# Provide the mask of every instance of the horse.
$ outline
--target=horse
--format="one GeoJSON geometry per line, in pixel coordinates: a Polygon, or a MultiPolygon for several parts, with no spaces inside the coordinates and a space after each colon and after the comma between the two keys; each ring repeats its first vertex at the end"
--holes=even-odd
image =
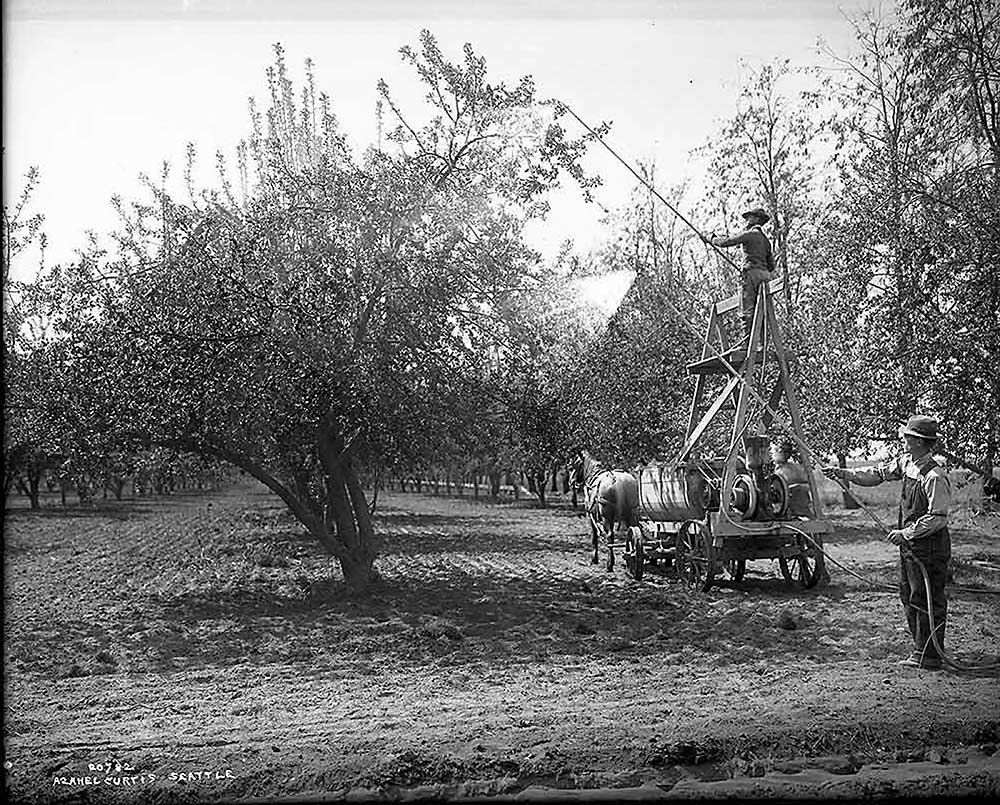
{"type": "Polygon", "coordinates": [[[593,549],[592,564],[597,564],[599,559],[599,534],[603,531],[608,547],[607,571],[613,570],[615,560],[613,546],[616,525],[638,526],[638,509],[639,505],[638,482],[632,474],[619,470],[607,470],[585,450],[579,450],[572,472],[572,481],[575,489],[582,488],[584,492],[584,507],[590,523],[593,549]]]}

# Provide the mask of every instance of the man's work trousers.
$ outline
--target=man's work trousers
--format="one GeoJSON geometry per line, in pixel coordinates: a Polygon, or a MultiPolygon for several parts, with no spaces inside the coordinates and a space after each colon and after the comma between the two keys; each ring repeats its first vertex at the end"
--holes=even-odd
{"type": "Polygon", "coordinates": [[[900,595],[916,654],[925,659],[935,660],[940,659],[940,653],[932,640],[925,582],[916,558],[923,564],[929,578],[931,595],[930,610],[933,614],[937,642],[944,647],[947,602],[945,589],[951,553],[950,535],[946,528],[931,535],[909,541],[900,549],[900,595]]]}
{"type": "Polygon", "coordinates": [[[742,315],[744,326],[744,335],[749,338],[759,288],[762,284],[771,280],[771,272],[764,269],[748,269],[743,272],[742,309],[742,315]]]}

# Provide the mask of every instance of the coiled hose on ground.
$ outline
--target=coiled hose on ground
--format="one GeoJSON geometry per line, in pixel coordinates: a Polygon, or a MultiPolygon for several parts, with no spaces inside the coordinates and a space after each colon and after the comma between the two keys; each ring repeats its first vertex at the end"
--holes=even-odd
{"type": "MultiPolygon", "coordinates": [[[[988,663],[975,665],[961,662],[947,652],[941,644],[937,635],[938,630],[934,620],[933,608],[930,604],[932,597],[929,575],[922,561],[912,553],[905,543],[900,548],[907,557],[915,562],[922,574],[928,608],[919,610],[927,615],[930,629],[930,639],[942,660],[943,664],[959,672],[974,674],[987,672],[992,673],[1000,671],[1000,662],[988,663]]],[[[851,570],[832,557],[810,536],[803,531],[789,526],[809,542],[828,559],[845,571],[856,578],[875,587],[895,591],[895,587],[870,580],[851,570]]],[[[852,494],[859,505],[879,526],[886,535],[890,530],[880,518],[852,494]]],[[[997,595],[999,591],[950,586],[948,589],[980,594],[997,595]]],[[[839,479],[834,479],[847,492],[847,486],[839,479]]]]}

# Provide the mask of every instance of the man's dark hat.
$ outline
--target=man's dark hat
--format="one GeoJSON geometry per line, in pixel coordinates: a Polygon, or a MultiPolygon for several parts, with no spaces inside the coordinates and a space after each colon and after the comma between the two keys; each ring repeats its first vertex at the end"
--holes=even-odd
{"type": "Polygon", "coordinates": [[[936,441],[938,438],[938,423],[936,419],[926,416],[916,415],[909,418],[905,425],[901,426],[900,431],[901,435],[910,435],[930,441],[936,441]]]}
{"type": "Polygon", "coordinates": [[[754,216],[758,217],[762,223],[766,223],[770,220],[770,216],[761,208],[753,208],[743,213],[741,217],[748,218],[754,216]]]}

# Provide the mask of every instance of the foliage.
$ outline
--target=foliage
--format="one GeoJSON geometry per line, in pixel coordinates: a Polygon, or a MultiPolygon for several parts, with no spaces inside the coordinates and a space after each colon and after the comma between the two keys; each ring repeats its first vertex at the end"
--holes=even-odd
{"type": "Polygon", "coordinates": [[[918,178],[918,193],[933,236],[921,255],[922,271],[920,290],[928,297],[930,314],[923,324],[938,336],[929,360],[930,378],[926,392],[927,406],[945,414],[945,432],[950,443],[991,470],[1000,461],[1000,376],[995,365],[1000,351],[1000,246],[1000,38],[1000,6],[988,0],[907,0],[903,5],[906,46],[918,54],[916,64],[937,139],[932,170],[918,178]]]}
{"type": "MultiPolygon", "coordinates": [[[[819,211],[814,192],[818,158],[823,153],[822,118],[817,116],[818,99],[815,94],[804,92],[797,98],[784,87],[799,77],[786,60],[751,70],[748,81],[741,87],[735,115],[726,121],[712,142],[701,151],[708,157],[709,186],[703,203],[705,214],[723,221],[743,221],[737,216],[750,207],[762,206],[771,215],[770,229],[778,272],[784,280],[786,312],[794,314],[794,302],[802,283],[802,276],[791,267],[803,267],[803,251],[798,248],[798,230],[808,227],[819,211]]],[[[732,270],[720,262],[716,266],[727,280],[734,279],[732,270]]]]}
{"type": "MultiPolygon", "coordinates": [[[[844,105],[845,113],[834,125],[838,136],[839,186],[832,211],[829,244],[820,244],[831,286],[839,284],[843,311],[857,304],[856,338],[847,327],[850,317],[832,330],[856,359],[849,362],[859,407],[829,411],[845,432],[862,439],[893,438],[898,422],[917,409],[942,415],[947,438],[991,466],[996,460],[999,399],[996,370],[988,356],[997,354],[999,295],[995,267],[997,251],[997,156],[983,123],[991,120],[974,101],[997,89],[997,73],[981,66],[995,60],[997,31],[995,7],[990,25],[980,18],[989,5],[971,2],[917,2],[905,4],[900,19],[890,23],[870,13],[855,23],[862,56],[840,62],[846,72],[829,89],[844,105]],[[968,35],[978,24],[981,36],[968,35]]],[[[837,363],[828,359],[827,368],[836,377],[837,363]]]]}
{"type": "MultiPolygon", "coordinates": [[[[201,190],[191,183],[197,151],[190,147],[187,201],[166,192],[167,168],[142,202],[116,201],[123,221],[112,253],[90,244],[71,265],[55,267],[28,284],[10,281],[10,262],[44,244],[41,216],[27,214],[35,173],[14,211],[4,210],[5,473],[52,469],[86,490],[182,453],[230,462],[269,486],[334,557],[355,587],[369,585],[381,545],[362,486],[386,473],[439,478],[524,469],[537,483],[582,445],[621,467],[672,456],[681,443],[692,390],[684,365],[694,357],[707,305],[737,289],[738,267],[717,258],[642,186],[606,221],[607,245],[583,259],[569,254],[546,266],[523,240],[524,223],[547,213],[547,194],[569,173],[587,198],[601,180],[584,172],[579,160],[607,124],[572,139],[565,105],[539,99],[530,76],[510,85],[488,79],[485,61],[468,44],[454,63],[427,31],[401,55],[426,93],[421,109],[403,109],[385,82],[379,84],[380,141],[359,156],[349,150],[326,97],[316,90],[310,62],[297,88],[277,46],[264,108],[251,103],[249,137],[237,147],[234,165],[218,154],[219,187],[201,190]],[[568,290],[579,277],[633,271],[634,283],[610,319],[594,325],[568,290]]],[[[858,54],[832,57],[835,69],[818,92],[791,92],[801,73],[783,61],[751,71],[733,114],[706,149],[709,183],[690,203],[704,218],[730,220],[751,203],[767,207],[785,288],[784,323],[809,443],[840,456],[894,435],[899,420],[916,410],[941,414],[949,446],[992,469],[1000,451],[1000,283],[999,10],[985,0],[905,0],[892,20],[868,13],[855,20],[858,54]]],[[[694,195],[683,185],[670,190],[675,199],[694,195]]],[[[655,165],[639,166],[655,186],[655,165]]]]}
{"type": "MultiPolygon", "coordinates": [[[[461,65],[447,61],[431,34],[423,32],[420,50],[401,50],[427,91],[428,119],[420,124],[396,104],[385,83],[378,90],[398,124],[386,137],[391,150],[371,148],[359,159],[349,152],[325,96],[316,92],[309,62],[302,91],[295,90],[279,45],[269,75],[270,102],[262,112],[251,104],[251,134],[237,149],[235,185],[220,154],[220,188],[198,192],[182,203],[149,179],[150,201],[118,204],[123,219],[117,255],[93,255],[53,281],[49,298],[82,315],[56,322],[52,343],[65,350],[58,365],[78,372],[66,388],[88,388],[81,405],[88,416],[71,429],[89,439],[102,432],[129,450],[160,446],[233,463],[271,488],[339,563],[349,584],[360,589],[371,583],[380,542],[360,480],[390,468],[451,466],[488,442],[502,417],[509,416],[514,388],[535,388],[510,367],[526,356],[521,331],[538,332],[524,303],[544,285],[543,271],[520,237],[525,219],[544,213],[544,194],[579,147],[546,121],[529,78],[512,87],[486,82],[485,62],[467,45],[461,65]],[[494,422],[480,426],[481,414],[496,402],[494,422]]],[[[525,461],[553,448],[530,434],[520,439],[525,461]]],[[[546,430],[538,411],[520,410],[517,422],[546,430]]],[[[190,183],[196,152],[191,146],[187,175],[190,183]]]]}
{"type": "Polygon", "coordinates": [[[513,467],[524,467],[543,505],[547,477],[567,463],[579,437],[577,417],[580,409],[579,384],[575,382],[582,369],[581,355],[591,334],[575,307],[570,277],[558,274],[546,285],[512,300],[519,311],[519,322],[511,329],[512,341],[519,348],[511,357],[510,375],[506,387],[506,406],[511,413],[510,428],[510,458],[513,467]]]}
{"type": "MultiPolygon", "coordinates": [[[[681,445],[691,389],[684,366],[695,355],[697,335],[689,330],[684,321],[701,321],[714,291],[701,275],[698,238],[678,224],[676,217],[655,201],[647,187],[636,187],[628,204],[605,221],[609,229],[607,244],[594,256],[595,268],[605,271],[630,269],[636,274],[623,299],[607,321],[587,340],[581,354],[582,371],[578,372],[576,397],[580,402],[580,443],[601,457],[602,462],[631,468],[655,459],[670,459],[681,445]]],[[[643,166],[643,173],[650,185],[656,179],[654,166],[643,166]]],[[[681,196],[684,188],[673,188],[673,196],[681,196]]]]}
{"type": "Polygon", "coordinates": [[[39,172],[33,167],[25,178],[25,184],[14,207],[4,205],[2,238],[3,328],[4,463],[4,502],[16,476],[26,471],[32,494],[32,505],[37,507],[37,493],[39,481],[46,464],[47,421],[39,412],[40,391],[47,373],[45,368],[27,354],[31,341],[37,339],[37,330],[32,329],[31,303],[28,284],[14,280],[13,271],[16,262],[27,257],[36,246],[40,251],[40,269],[44,264],[45,234],[43,228],[44,216],[39,213],[29,215],[32,196],[39,182],[39,172]]]}

